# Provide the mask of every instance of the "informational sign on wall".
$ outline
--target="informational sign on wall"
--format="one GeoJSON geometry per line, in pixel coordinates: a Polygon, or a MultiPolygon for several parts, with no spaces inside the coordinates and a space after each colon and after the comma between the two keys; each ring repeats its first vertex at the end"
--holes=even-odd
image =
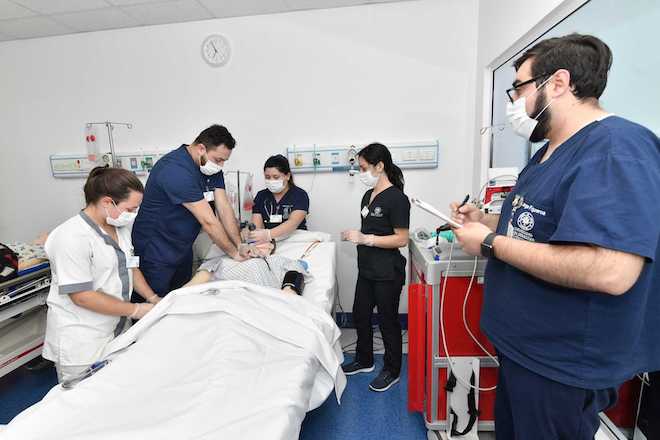
{"type": "MultiPolygon", "coordinates": [[[[356,155],[363,146],[357,147],[353,145],[309,145],[289,147],[286,152],[293,172],[343,172],[357,169],[358,167],[356,155]]],[[[439,161],[439,141],[414,142],[386,144],[391,152],[394,163],[401,168],[414,169],[420,169],[437,168],[439,161]]]]}

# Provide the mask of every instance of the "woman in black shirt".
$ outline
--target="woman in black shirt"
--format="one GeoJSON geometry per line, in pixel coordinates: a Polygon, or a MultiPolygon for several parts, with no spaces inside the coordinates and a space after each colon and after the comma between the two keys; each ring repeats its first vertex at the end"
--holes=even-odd
{"type": "Polygon", "coordinates": [[[389,150],[383,144],[375,143],[367,146],[358,153],[360,169],[360,180],[370,189],[364,194],[361,204],[361,230],[342,231],[342,238],[357,244],[359,270],[353,307],[353,318],[358,337],[355,361],[342,366],[346,375],[374,371],[373,348],[373,335],[371,321],[374,305],[379,309],[380,327],[385,347],[384,366],[380,374],[369,386],[373,391],[385,391],[398,382],[401,367],[402,351],[401,327],[398,316],[399,300],[405,280],[406,261],[399,250],[408,244],[409,232],[410,203],[403,191],[404,180],[402,172],[393,162],[389,150]]]}

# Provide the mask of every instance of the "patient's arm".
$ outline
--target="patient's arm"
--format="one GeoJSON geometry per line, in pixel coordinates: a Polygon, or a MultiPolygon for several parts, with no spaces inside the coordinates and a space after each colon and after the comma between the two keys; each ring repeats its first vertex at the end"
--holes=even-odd
{"type": "Polygon", "coordinates": [[[188,283],[186,283],[184,287],[185,287],[206,283],[210,281],[211,281],[212,277],[211,273],[209,271],[205,270],[199,270],[188,283]]]}
{"type": "Polygon", "coordinates": [[[301,272],[289,270],[285,275],[282,284],[282,290],[286,293],[294,293],[300,295],[302,295],[304,288],[304,277],[301,272]]]}

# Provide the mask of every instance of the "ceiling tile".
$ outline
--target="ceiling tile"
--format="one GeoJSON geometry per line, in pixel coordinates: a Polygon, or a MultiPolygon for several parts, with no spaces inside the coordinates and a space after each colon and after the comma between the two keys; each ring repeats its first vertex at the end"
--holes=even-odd
{"type": "Polygon", "coordinates": [[[214,18],[211,14],[195,0],[176,0],[165,3],[151,3],[131,6],[127,6],[120,8],[143,24],[148,25],[192,21],[214,18]]]}
{"type": "Polygon", "coordinates": [[[66,14],[54,15],[53,19],[60,23],[79,31],[92,31],[113,29],[137,26],[141,24],[138,20],[122,11],[117,7],[66,14]]]}
{"type": "Polygon", "coordinates": [[[55,22],[47,17],[37,16],[10,20],[0,21],[0,33],[16,38],[33,38],[60,35],[73,32],[72,30],[61,24],[55,22]]]}
{"type": "Polygon", "coordinates": [[[367,0],[285,0],[291,9],[313,9],[332,8],[346,6],[352,6],[367,3],[367,0]]]}
{"type": "Polygon", "coordinates": [[[13,2],[24,6],[34,11],[44,14],[55,14],[97,9],[108,7],[108,3],[103,0],[12,0],[13,2]]]}
{"type": "Polygon", "coordinates": [[[174,0],[105,0],[109,3],[113,5],[120,6],[133,5],[153,3],[164,3],[171,2],[174,0]]]}
{"type": "Polygon", "coordinates": [[[0,0],[0,20],[7,19],[20,18],[35,15],[34,12],[24,7],[11,2],[8,0],[0,0]]]}
{"type": "Polygon", "coordinates": [[[356,6],[368,4],[400,2],[405,1],[411,1],[409,0],[285,0],[286,2],[292,10],[303,10],[331,8],[351,6],[356,6]]]}
{"type": "Polygon", "coordinates": [[[254,15],[282,12],[291,10],[284,0],[197,0],[203,5],[216,17],[228,17],[254,15]]]}

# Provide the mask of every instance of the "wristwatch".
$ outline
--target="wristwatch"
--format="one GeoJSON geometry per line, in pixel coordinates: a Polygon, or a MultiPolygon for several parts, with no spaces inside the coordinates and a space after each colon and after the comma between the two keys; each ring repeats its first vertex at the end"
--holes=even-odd
{"type": "Polygon", "coordinates": [[[494,239],[498,236],[494,232],[487,235],[481,244],[481,252],[482,256],[489,258],[495,258],[495,252],[493,246],[494,239]]]}

